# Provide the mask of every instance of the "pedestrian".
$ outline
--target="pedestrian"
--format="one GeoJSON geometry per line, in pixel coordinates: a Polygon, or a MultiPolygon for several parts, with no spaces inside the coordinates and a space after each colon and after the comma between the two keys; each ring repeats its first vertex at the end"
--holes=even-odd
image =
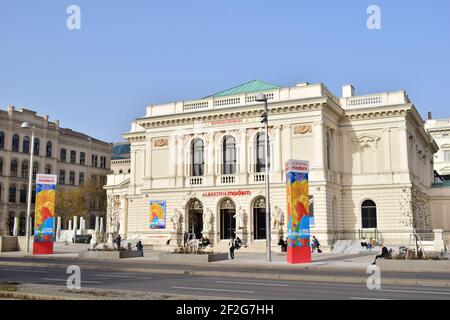
{"type": "Polygon", "coordinates": [[[278,244],[281,248],[281,252],[284,253],[282,252],[287,252],[287,243],[288,242],[284,241],[283,237],[280,237],[278,244]]]}
{"type": "Polygon", "coordinates": [[[368,249],[369,249],[369,245],[366,239],[367,238],[362,238],[361,245],[361,247],[368,249]]]}
{"type": "Polygon", "coordinates": [[[389,255],[389,251],[387,247],[383,245],[381,245],[382,249],[381,254],[376,256],[374,261],[373,264],[374,266],[376,263],[377,259],[382,258],[387,258],[389,255]]]}
{"type": "Polygon", "coordinates": [[[238,236],[235,241],[235,246],[236,250],[239,250],[241,248],[242,244],[242,242],[240,238],[238,236]]]}
{"type": "Polygon", "coordinates": [[[116,238],[116,242],[118,250],[122,249],[121,248],[121,238],[120,233],[116,238]]]}
{"type": "Polygon", "coordinates": [[[140,240],[139,240],[136,245],[137,251],[141,252],[143,257],[143,246],[140,240]]]}
{"type": "Polygon", "coordinates": [[[312,252],[315,252],[316,248],[318,253],[322,253],[321,249],[320,248],[320,243],[316,237],[314,236],[313,235],[312,242],[312,252]]]}
{"type": "Polygon", "coordinates": [[[229,244],[229,246],[230,256],[233,261],[234,258],[234,253],[236,248],[235,245],[235,239],[233,238],[231,238],[229,244]]]}

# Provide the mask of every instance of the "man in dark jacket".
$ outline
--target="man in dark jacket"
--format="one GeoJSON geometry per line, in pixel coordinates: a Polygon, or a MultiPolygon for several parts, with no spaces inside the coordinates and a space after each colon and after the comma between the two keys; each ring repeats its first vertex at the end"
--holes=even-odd
{"type": "Polygon", "coordinates": [[[376,264],[376,260],[380,258],[387,258],[389,256],[389,252],[388,248],[383,245],[382,246],[381,245],[382,249],[382,250],[381,254],[376,256],[375,259],[374,264],[373,262],[374,266],[376,264]]]}

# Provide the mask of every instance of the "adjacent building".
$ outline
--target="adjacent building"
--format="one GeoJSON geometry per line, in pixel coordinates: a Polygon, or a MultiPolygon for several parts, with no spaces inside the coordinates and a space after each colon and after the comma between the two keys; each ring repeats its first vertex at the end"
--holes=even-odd
{"type": "MultiPolygon", "coordinates": [[[[90,178],[95,179],[101,185],[106,184],[106,175],[110,172],[111,152],[111,144],[98,140],[87,135],[70,129],[60,127],[59,121],[50,121],[48,116],[37,115],[34,111],[23,109],[18,110],[11,106],[5,111],[0,109],[0,234],[12,235],[14,226],[14,221],[18,222],[18,235],[25,235],[25,222],[27,207],[27,195],[29,166],[33,165],[33,176],[39,173],[52,174],[58,175],[58,189],[65,189],[77,188],[90,178]],[[22,122],[29,122],[35,125],[34,163],[30,165],[31,139],[31,130],[21,128],[22,122]]],[[[103,212],[93,210],[92,216],[104,214],[103,212]]],[[[31,200],[34,201],[34,189],[31,200]]]]}
{"type": "MultiPolygon", "coordinates": [[[[131,124],[131,130],[123,135],[131,145],[128,171],[121,169],[108,176],[107,190],[108,200],[109,230],[117,232],[126,237],[141,239],[143,243],[160,249],[170,240],[171,245],[180,244],[185,232],[208,236],[218,250],[226,250],[229,237],[239,236],[251,251],[264,248],[266,229],[264,187],[266,165],[270,170],[272,221],[281,222],[272,226],[272,238],[275,246],[279,238],[286,235],[286,203],[284,163],[290,159],[308,160],[310,164],[310,211],[314,218],[312,230],[324,246],[332,245],[336,240],[374,237],[387,244],[404,244],[410,241],[412,229],[428,233],[435,227],[432,215],[430,192],[433,188],[435,155],[440,148],[424,127],[424,121],[405,91],[387,92],[357,96],[352,85],[344,86],[341,98],[335,95],[323,84],[301,83],[292,87],[281,87],[256,80],[194,101],[184,101],[147,106],[145,114],[131,124]],[[269,102],[270,127],[269,132],[270,158],[267,164],[263,158],[265,135],[261,121],[264,105],[255,101],[257,93],[265,93],[269,102]],[[150,204],[153,200],[165,204],[165,225],[158,229],[150,229],[150,204]]],[[[433,202],[442,199],[442,194],[434,194],[433,202]]],[[[448,190],[442,189],[444,195],[450,194],[448,190]]]]}
{"type": "Polygon", "coordinates": [[[430,112],[429,118],[426,122],[425,126],[428,131],[437,143],[439,147],[439,151],[435,155],[434,163],[434,167],[438,174],[442,176],[446,176],[447,179],[450,180],[450,119],[433,119],[430,112]]]}

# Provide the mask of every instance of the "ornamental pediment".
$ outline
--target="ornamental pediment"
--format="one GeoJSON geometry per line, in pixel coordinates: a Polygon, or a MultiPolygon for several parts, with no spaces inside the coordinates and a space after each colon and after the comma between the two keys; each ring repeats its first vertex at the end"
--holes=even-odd
{"type": "Polygon", "coordinates": [[[380,141],[381,138],[377,136],[372,135],[367,133],[365,133],[358,136],[352,140],[354,144],[355,143],[356,143],[362,146],[369,146],[373,148],[374,149],[376,149],[379,141],[380,141]]]}

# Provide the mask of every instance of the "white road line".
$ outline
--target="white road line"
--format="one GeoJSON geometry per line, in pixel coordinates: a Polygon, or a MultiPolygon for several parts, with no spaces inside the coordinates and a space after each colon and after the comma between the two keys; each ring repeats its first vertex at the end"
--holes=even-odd
{"type": "Polygon", "coordinates": [[[378,291],[386,292],[390,292],[407,293],[427,294],[429,294],[434,295],[432,294],[439,295],[450,295],[450,292],[446,292],[428,291],[423,291],[405,290],[397,290],[391,289],[393,290],[383,289],[382,289],[378,291]]]}
{"type": "Polygon", "coordinates": [[[105,274],[95,274],[95,276],[103,277],[118,278],[122,278],[139,279],[151,279],[154,277],[146,277],[131,275],[123,275],[105,274]]]}
{"type": "Polygon", "coordinates": [[[185,287],[170,287],[173,289],[191,290],[208,291],[228,292],[239,293],[256,293],[253,291],[235,290],[220,289],[204,288],[185,287]]]}
{"type": "Polygon", "coordinates": [[[265,286],[284,287],[290,287],[290,285],[286,284],[267,283],[261,283],[245,282],[221,281],[215,281],[215,283],[232,284],[242,284],[260,286],[265,286]]]}
{"type": "Polygon", "coordinates": [[[12,269],[0,269],[0,271],[18,272],[31,273],[48,273],[48,271],[29,270],[12,269]]]}
{"type": "MultiPolygon", "coordinates": [[[[46,281],[63,282],[67,282],[67,279],[63,279],[47,278],[42,278],[40,279],[46,281]]],[[[82,285],[84,283],[100,284],[102,284],[105,282],[93,281],[81,280],[82,285]]]]}
{"type": "Polygon", "coordinates": [[[349,297],[350,300],[392,300],[390,299],[374,298],[362,297],[349,297]]]}

